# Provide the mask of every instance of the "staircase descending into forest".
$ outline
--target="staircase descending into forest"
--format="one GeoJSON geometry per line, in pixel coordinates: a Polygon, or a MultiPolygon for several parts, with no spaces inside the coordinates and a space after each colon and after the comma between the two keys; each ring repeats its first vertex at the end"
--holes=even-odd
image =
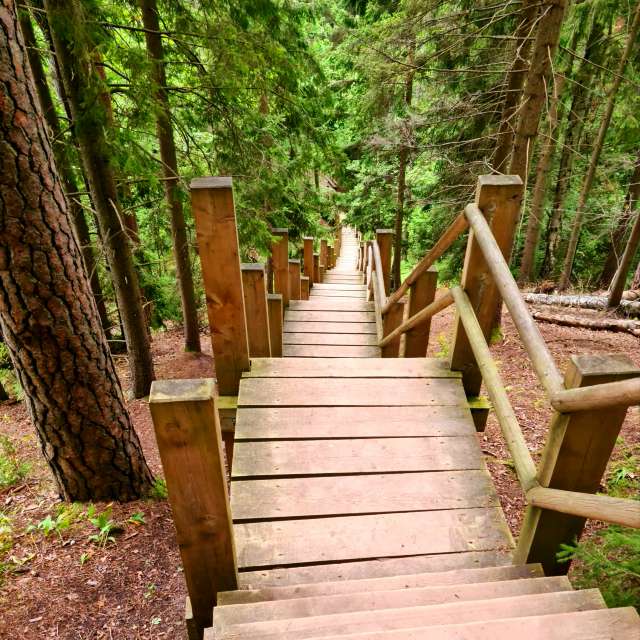
{"type": "MultiPolygon", "coordinates": [[[[640,639],[640,624],[633,608],[607,609],[598,589],[574,591],[552,551],[582,527],[587,516],[639,527],[638,510],[627,501],[593,496],[593,469],[577,485],[557,477],[566,450],[555,442],[553,473],[536,472],[493,364],[484,362],[486,345],[478,321],[488,311],[475,303],[474,323],[466,318],[463,325],[473,366],[452,368],[447,361],[425,357],[429,317],[454,301],[458,308],[457,322],[463,323],[470,297],[455,289],[434,300],[435,282],[428,268],[466,227],[457,219],[448,238],[430,252],[398,292],[387,298],[390,234],[363,245],[355,231],[344,227],[336,241],[337,261],[326,254],[319,269],[305,269],[311,285],[308,297],[291,292],[281,332],[282,357],[252,357],[258,343],[256,318],[266,315],[265,291],[258,296],[264,312],[244,293],[251,362],[240,375],[234,427],[226,426],[222,399],[184,388],[172,398],[165,380],[152,395],[151,402],[193,609],[188,615],[190,638],[204,637],[210,640],[282,640],[351,638],[355,640],[523,638],[553,640],[640,639]],[[476,436],[488,408],[474,398],[474,369],[480,369],[530,504],[517,549],[510,533],[476,436]],[[208,467],[201,451],[217,443],[216,480],[198,497],[193,484],[207,482],[208,467]],[[220,425],[227,434],[227,457],[232,459],[229,497],[220,472],[220,425]],[[219,434],[205,443],[202,427],[210,419],[219,434]],[[184,433],[175,458],[176,426],[184,433]],[[196,605],[208,610],[197,624],[196,605]],[[200,408],[203,400],[211,401],[212,414],[200,408]]],[[[603,401],[581,392],[580,397],[561,395],[575,389],[555,390],[565,441],[576,427],[588,439],[592,428],[602,429],[603,401]]],[[[586,363],[577,363],[570,386],[637,383],[638,371],[620,361],[592,364],[592,381],[581,384],[574,379],[588,375],[586,363]]],[[[470,292],[476,272],[489,273],[491,257],[478,262],[475,244],[468,252],[463,283],[470,292]]],[[[467,216],[483,251],[482,228],[473,211],[467,216]]],[[[619,428],[627,406],[605,409],[619,428]]],[[[567,441],[574,473],[579,446],[567,441]]],[[[282,283],[274,249],[275,284],[282,283]]],[[[215,344],[224,331],[212,322],[215,344]]],[[[214,249],[199,235],[201,252],[214,249]]],[[[516,325],[519,306],[509,307],[516,325]]],[[[499,297],[485,286],[483,297],[499,297]]],[[[452,363],[459,354],[453,345],[452,363]]]]}

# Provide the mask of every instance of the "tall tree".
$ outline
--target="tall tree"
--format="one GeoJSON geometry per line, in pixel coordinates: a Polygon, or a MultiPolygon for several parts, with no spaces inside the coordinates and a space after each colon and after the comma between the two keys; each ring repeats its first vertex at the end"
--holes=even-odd
{"type": "Polygon", "coordinates": [[[82,7],[77,0],[44,0],[62,78],[72,113],[74,130],[90,187],[108,263],[110,268],[126,339],[132,380],[132,389],[135,397],[142,397],[148,394],[153,376],[153,364],[139,283],[128,235],[122,220],[122,212],[107,140],[108,114],[105,106],[103,83],[93,64],[95,44],[88,31],[82,7]]]}
{"type": "Polygon", "coordinates": [[[25,394],[26,402],[44,453],[63,497],[70,500],[130,500],[146,495],[151,486],[152,478],[126,409],[122,392],[83,264],[83,259],[70,224],[61,180],[56,169],[18,21],[14,0],[0,0],[0,102],[3,106],[0,116],[0,327],[25,394]]]}
{"type": "Polygon", "coordinates": [[[624,75],[625,70],[637,38],[640,27],[640,2],[637,3],[629,29],[625,46],[617,67],[609,93],[606,106],[592,151],[588,167],[582,185],[573,219],[569,241],[566,251],[562,272],[558,284],[558,290],[564,290],[569,286],[576,251],[582,226],[585,208],[594,180],[598,164],[614,109],[617,93],[624,75]]]}
{"type": "Polygon", "coordinates": [[[191,268],[185,220],[180,192],[176,150],[168,94],[163,48],[156,0],[140,0],[148,55],[152,62],[153,76],[157,106],[155,114],[157,134],[159,141],[165,192],[171,215],[171,223],[173,246],[176,264],[176,273],[180,289],[185,333],[185,348],[189,351],[200,351],[200,340],[195,293],[191,268]]]}

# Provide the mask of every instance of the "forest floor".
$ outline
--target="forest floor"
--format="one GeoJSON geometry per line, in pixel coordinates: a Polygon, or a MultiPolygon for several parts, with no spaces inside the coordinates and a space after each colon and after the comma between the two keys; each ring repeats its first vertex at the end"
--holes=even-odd
{"type": "MultiPolygon", "coordinates": [[[[0,434],[10,443],[16,448],[10,456],[21,469],[19,482],[0,493],[0,638],[87,640],[182,640],[185,590],[168,501],[160,498],[121,504],[70,507],[59,502],[23,402],[0,404],[0,434]]],[[[502,334],[492,348],[531,452],[538,456],[543,446],[551,412],[510,319],[505,310],[502,334]]],[[[640,367],[640,340],[632,335],[540,324],[540,330],[562,370],[571,354],[592,353],[627,353],[640,367]]],[[[517,535],[522,517],[524,501],[495,418],[490,416],[485,433],[478,435],[512,532],[517,535]]],[[[213,367],[209,337],[203,334],[203,355],[186,354],[182,350],[182,335],[177,329],[155,334],[153,347],[157,378],[212,377],[213,367]]],[[[619,466],[633,463],[637,479],[640,450],[640,408],[629,410],[607,478],[619,477],[619,466]]],[[[148,408],[144,400],[129,401],[129,408],[152,472],[160,477],[162,473],[148,408]]],[[[432,321],[430,355],[447,356],[453,315],[450,308],[432,321]]],[[[118,357],[117,364],[125,387],[128,383],[126,360],[118,357]]],[[[592,535],[597,525],[590,524],[587,535],[592,535]]]]}

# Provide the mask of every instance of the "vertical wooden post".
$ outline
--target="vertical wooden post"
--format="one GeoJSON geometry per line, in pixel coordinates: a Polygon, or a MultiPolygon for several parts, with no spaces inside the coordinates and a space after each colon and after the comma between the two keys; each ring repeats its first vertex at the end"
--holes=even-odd
{"type": "Polygon", "coordinates": [[[271,229],[271,234],[280,238],[272,243],[272,255],[274,278],[274,292],[282,294],[284,308],[289,307],[289,266],[288,243],[288,229],[281,228],[271,229]]]}
{"type": "Polygon", "coordinates": [[[306,275],[300,278],[301,284],[301,300],[309,300],[309,292],[310,280],[306,275]]]}
{"type": "MultiPolygon", "coordinates": [[[[383,335],[386,336],[398,327],[402,323],[404,314],[404,301],[399,301],[394,304],[383,318],[383,335]]],[[[399,357],[401,336],[399,336],[381,349],[381,355],[383,358],[394,357],[399,357]]]]}
{"type": "Polygon", "coordinates": [[[289,285],[290,289],[289,294],[290,300],[301,300],[301,275],[300,271],[301,267],[299,259],[291,259],[289,262],[289,285]]]}
{"type": "MultiPolygon", "coordinates": [[[[409,318],[427,306],[435,299],[437,284],[437,271],[432,267],[420,275],[410,287],[409,292],[409,308],[408,312],[409,318]]],[[[428,321],[410,330],[406,334],[406,340],[405,357],[425,357],[427,352],[431,320],[428,321]]]]}
{"type": "Polygon", "coordinates": [[[393,231],[388,229],[378,229],[376,232],[376,238],[380,250],[381,264],[383,270],[383,274],[378,274],[383,276],[384,286],[386,295],[388,296],[390,292],[391,259],[391,255],[393,243],[393,231]]]}
{"type": "Polygon", "coordinates": [[[321,283],[320,273],[320,269],[319,254],[314,252],[313,257],[313,279],[314,283],[321,283]]]}
{"type": "Polygon", "coordinates": [[[368,269],[369,251],[370,242],[368,241],[364,243],[363,248],[363,258],[362,269],[361,269],[365,275],[368,273],[368,269]]]}
{"type": "Polygon", "coordinates": [[[242,372],[249,369],[249,356],[235,213],[231,177],[207,177],[194,179],[191,184],[191,198],[202,270],[218,388],[221,395],[237,395],[242,372]]]}
{"type": "Polygon", "coordinates": [[[304,274],[309,280],[309,287],[313,287],[314,277],[313,254],[313,245],[314,241],[312,237],[303,237],[303,256],[304,274]]]}
{"type": "Polygon", "coordinates": [[[335,239],[336,255],[339,257],[341,254],[341,246],[342,234],[342,230],[340,225],[339,224],[336,228],[335,233],[335,239]]]}
{"type": "Polygon", "coordinates": [[[328,264],[327,268],[332,270],[335,266],[335,256],[334,247],[329,245],[328,250],[328,264]]]}
{"type": "Polygon", "coordinates": [[[238,589],[238,575],[220,425],[215,395],[214,379],[194,380],[165,380],[153,382],[149,400],[156,438],[165,476],[194,622],[200,636],[203,629],[212,624],[212,611],[218,592],[238,589]]]}
{"type": "Polygon", "coordinates": [[[282,337],[283,327],[283,303],[281,294],[268,294],[267,298],[268,306],[271,353],[271,357],[282,357],[282,345],[283,341],[282,337]]]}
{"type": "MultiPolygon", "coordinates": [[[[496,175],[479,176],[476,194],[476,203],[487,219],[497,243],[508,263],[520,212],[523,190],[522,180],[518,176],[496,175]]],[[[468,295],[486,339],[490,341],[493,326],[502,301],[482,252],[474,237],[473,231],[470,229],[462,276],[461,285],[468,295]]],[[[460,318],[456,315],[454,338],[451,354],[451,369],[463,372],[463,385],[468,396],[479,396],[482,378],[460,318]]]]}
{"type": "Polygon", "coordinates": [[[269,319],[267,305],[267,295],[264,265],[254,263],[242,264],[242,272],[244,296],[247,324],[249,351],[251,357],[271,357],[271,350],[269,331],[269,319]]]}
{"type": "Polygon", "coordinates": [[[321,239],[320,244],[320,266],[326,270],[328,268],[328,244],[326,239],[321,239]]]}
{"type": "MultiPolygon", "coordinates": [[[[552,419],[548,438],[539,467],[538,480],[542,486],[576,492],[595,493],[598,489],[627,411],[627,406],[594,410],[577,411],[570,414],[555,413],[552,419]]],[[[514,558],[516,563],[540,562],[544,568],[545,575],[559,575],[568,573],[569,563],[559,563],[555,557],[562,543],[570,544],[581,535],[585,522],[584,518],[573,516],[529,506],[526,511],[525,517],[514,558]]],[[[585,355],[572,357],[565,375],[566,388],[582,387],[640,376],[640,371],[626,355],[585,355]]]]}

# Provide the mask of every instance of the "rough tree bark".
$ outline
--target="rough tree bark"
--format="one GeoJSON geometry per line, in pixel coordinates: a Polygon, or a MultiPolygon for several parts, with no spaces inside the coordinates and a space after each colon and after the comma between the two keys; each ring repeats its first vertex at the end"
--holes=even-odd
{"type": "Polygon", "coordinates": [[[578,199],[574,216],[562,271],[558,285],[560,291],[564,290],[569,286],[576,251],[582,226],[582,222],[586,205],[596,173],[598,163],[615,105],[616,96],[624,74],[626,66],[636,41],[640,27],[640,1],[635,9],[624,49],[616,70],[596,139],[594,143],[590,160],[578,199]]]}
{"type": "Polygon", "coordinates": [[[65,143],[62,137],[62,131],[38,50],[30,15],[27,10],[19,10],[19,19],[40,104],[48,126],[57,168],[61,178],[67,199],[69,213],[83,256],[85,266],[90,279],[91,286],[98,310],[102,325],[108,338],[110,338],[110,324],[97,268],[95,254],[83,209],[77,199],[67,194],[75,194],[79,191],[65,143]]]}
{"type": "Polygon", "coordinates": [[[123,225],[116,184],[106,139],[108,128],[101,81],[92,64],[93,43],[88,39],[81,7],[76,0],[44,0],[62,78],[72,113],[74,128],[82,160],[89,183],[107,258],[110,268],[126,339],[134,397],[142,397],[148,395],[153,376],[153,365],[140,288],[128,235],[123,225]]]}
{"type": "Polygon", "coordinates": [[[18,22],[14,0],[0,0],[0,203],[0,326],[25,395],[27,405],[38,434],[44,455],[50,465],[62,496],[70,500],[130,500],[146,495],[151,486],[152,478],[126,409],[122,392],[83,264],[83,260],[68,218],[61,180],[56,170],[18,22]]]}
{"type": "Polygon", "coordinates": [[[538,12],[539,4],[536,0],[523,0],[519,23],[515,33],[515,47],[513,61],[507,76],[505,94],[497,140],[497,146],[493,161],[494,170],[501,173],[506,170],[513,145],[513,139],[515,132],[514,121],[521,96],[529,64],[529,58],[535,25],[535,20],[538,12]]]}
{"type": "Polygon", "coordinates": [[[180,193],[177,159],[170,110],[164,61],[163,47],[160,32],[159,19],[156,0],[140,0],[148,54],[153,64],[153,77],[155,85],[155,95],[158,105],[156,112],[156,125],[160,148],[166,197],[171,213],[171,223],[176,270],[181,296],[185,333],[185,347],[187,351],[200,351],[200,337],[195,296],[184,213],[180,193]]]}
{"type": "Polygon", "coordinates": [[[611,244],[599,281],[602,287],[609,287],[610,283],[618,268],[619,261],[624,249],[624,240],[630,224],[633,218],[633,213],[640,198],[640,152],[635,160],[635,167],[629,183],[623,209],[613,232],[611,244]]]}

